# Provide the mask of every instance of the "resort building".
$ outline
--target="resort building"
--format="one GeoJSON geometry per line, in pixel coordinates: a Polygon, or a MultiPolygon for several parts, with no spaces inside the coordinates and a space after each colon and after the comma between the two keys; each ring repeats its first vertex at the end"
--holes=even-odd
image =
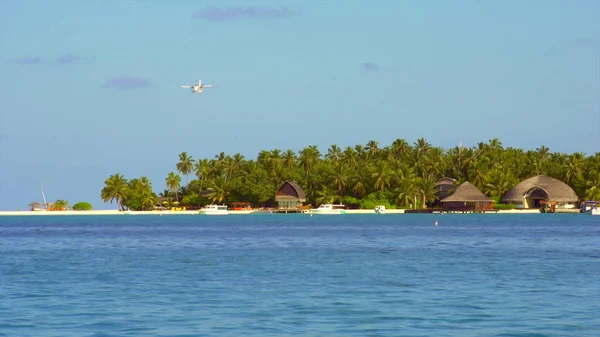
{"type": "Polygon", "coordinates": [[[469,211],[472,210],[489,210],[493,209],[494,200],[484,195],[482,192],[469,182],[465,182],[459,186],[448,196],[442,199],[441,203],[444,209],[449,210],[469,211]]]}
{"type": "Polygon", "coordinates": [[[509,204],[515,204],[517,208],[541,208],[544,204],[551,203],[555,203],[557,208],[576,208],[579,198],[573,189],[568,185],[557,179],[543,175],[539,175],[527,179],[517,184],[502,197],[501,202],[509,204]]]}
{"type": "Polygon", "coordinates": [[[457,186],[457,180],[449,177],[444,177],[439,180],[435,185],[435,195],[437,196],[437,200],[434,201],[432,207],[441,207],[441,200],[445,198],[452,193],[457,186]]]}
{"type": "Polygon", "coordinates": [[[305,193],[301,187],[296,182],[292,181],[285,181],[279,188],[276,193],[275,198],[279,209],[300,209],[303,205],[306,200],[305,193]]]}

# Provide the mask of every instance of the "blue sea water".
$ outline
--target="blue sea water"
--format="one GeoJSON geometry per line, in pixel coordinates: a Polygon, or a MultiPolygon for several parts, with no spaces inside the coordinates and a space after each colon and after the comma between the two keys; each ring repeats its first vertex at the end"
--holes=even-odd
{"type": "Polygon", "coordinates": [[[600,217],[578,214],[483,215],[463,214],[428,215],[416,214],[307,216],[303,214],[267,215],[189,216],[82,216],[0,217],[0,336],[371,336],[600,336],[600,217]]]}

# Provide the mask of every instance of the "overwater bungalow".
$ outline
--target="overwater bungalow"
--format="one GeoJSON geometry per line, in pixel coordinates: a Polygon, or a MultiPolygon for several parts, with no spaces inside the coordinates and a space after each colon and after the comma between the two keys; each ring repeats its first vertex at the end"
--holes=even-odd
{"type": "Polygon", "coordinates": [[[442,207],[446,210],[451,211],[479,211],[492,210],[494,202],[492,198],[486,196],[475,186],[468,182],[464,182],[459,186],[448,196],[441,200],[442,207]]]}
{"type": "Polygon", "coordinates": [[[516,208],[533,209],[539,209],[548,204],[554,204],[556,208],[564,208],[569,209],[576,208],[579,198],[574,190],[570,186],[559,180],[554,178],[542,175],[538,175],[527,179],[517,184],[502,197],[501,202],[516,205],[516,208]]]}
{"type": "Polygon", "coordinates": [[[305,193],[300,185],[293,181],[285,181],[279,188],[276,193],[275,198],[276,203],[277,201],[277,208],[280,210],[300,210],[306,200],[305,193]]]}

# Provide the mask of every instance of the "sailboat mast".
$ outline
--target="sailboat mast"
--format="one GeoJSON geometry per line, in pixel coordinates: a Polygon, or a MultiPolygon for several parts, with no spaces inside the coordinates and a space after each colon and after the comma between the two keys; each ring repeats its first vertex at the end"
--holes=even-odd
{"type": "Polygon", "coordinates": [[[41,191],[44,203],[44,205],[47,209],[47,204],[43,188],[43,183],[41,183],[41,191]]]}

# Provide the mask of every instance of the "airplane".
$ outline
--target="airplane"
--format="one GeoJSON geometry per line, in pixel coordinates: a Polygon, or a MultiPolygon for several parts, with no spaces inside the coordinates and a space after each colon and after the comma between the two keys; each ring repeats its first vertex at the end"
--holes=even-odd
{"type": "Polygon", "coordinates": [[[204,89],[204,88],[208,88],[213,86],[208,84],[204,85],[203,85],[201,80],[199,80],[198,85],[186,86],[180,86],[183,88],[192,88],[191,93],[202,93],[204,89]]]}

